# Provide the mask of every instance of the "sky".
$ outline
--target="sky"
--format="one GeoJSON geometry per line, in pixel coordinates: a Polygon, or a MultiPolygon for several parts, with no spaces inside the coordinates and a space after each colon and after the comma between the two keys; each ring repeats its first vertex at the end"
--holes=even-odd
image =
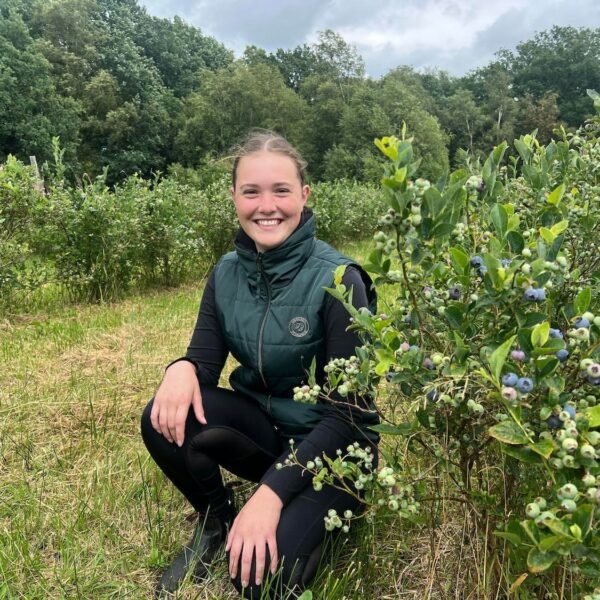
{"type": "Polygon", "coordinates": [[[409,65],[421,71],[439,68],[457,77],[489,63],[500,48],[513,50],[517,44],[554,25],[600,28],[600,0],[138,0],[152,16],[171,18],[176,15],[215,38],[240,56],[248,45],[258,46],[272,53],[278,48],[290,49],[303,44],[316,42],[320,30],[331,29],[355,46],[365,61],[368,76],[378,78],[399,65],[409,65]]]}

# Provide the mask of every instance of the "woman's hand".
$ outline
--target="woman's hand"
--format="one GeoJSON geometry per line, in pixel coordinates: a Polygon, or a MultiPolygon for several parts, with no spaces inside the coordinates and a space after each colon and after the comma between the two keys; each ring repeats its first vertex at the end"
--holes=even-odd
{"type": "Polygon", "coordinates": [[[276,572],[278,558],[276,540],[276,532],[283,504],[278,496],[267,485],[261,485],[240,511],[232,526],[228,538],[226,548],[229,553],[229,570],[231,578],[236,578],[238,571],[238,564],[241,568],[241,582],[244,587],[248,586],[253,555],[254,551],[256,555],[256,585],[260,585],[263,580],[266,558],[266,550],[268,546],[270,557],[270,568],[272,575],[276,572]]]}
{"type": "Polygon", "coordinates": [[[153,406],[151,412],[151,423],[155,430],[162,435],[170,442],[175,442],[181,447],[184,441],[185,425],[191,404],[197,419],[201,424],[206,424],[203,408],[200,388],[194,365],[187,361],[182,360],[173,364],[166,370],[163,380],[155,394],[153,406]]]}

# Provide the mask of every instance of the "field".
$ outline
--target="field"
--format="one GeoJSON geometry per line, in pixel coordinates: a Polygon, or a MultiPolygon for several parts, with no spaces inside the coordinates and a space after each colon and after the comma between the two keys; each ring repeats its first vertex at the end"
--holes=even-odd
{"type": "MultiPolygon", "coordinates": [[[[201,294],[201,284],[126,299],[115,304],[56,306],[43,312],[15,316],[0,323],[0,356],[4,365],[0,373],[0,598],[150,598],[156,577],[192,531],[191,509],[151,462],[139,435],[139,416],[159,382],[165,363],[185,351],[201,294]]],[[[420,598],[428,583],[428,566],[416,552],[419,542],[407,544],[400,528],[377,527],[364,523],[339,550],[341,554],[334,572],[322,569],[314,597],[341,598],[420,598]],[[372,529],[378,531],[367,544],[357,547],[357,535],[362,537],[372,529]]],[[[180,598],[234,598],[223,561],[215,566],[214,577],[203,586],[187,585],[180,598]]],[[[252,491],[248,484],[240,488],[242,497],[252,491]]],[[[360,255],[360,247],[347,250],[360,255]]]]}

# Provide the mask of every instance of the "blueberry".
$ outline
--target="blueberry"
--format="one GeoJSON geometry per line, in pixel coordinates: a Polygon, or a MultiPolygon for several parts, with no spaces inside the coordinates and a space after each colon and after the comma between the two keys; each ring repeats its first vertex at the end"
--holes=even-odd
{"type": "Polygon", "coordinates": [[[550,429],[558,429],[562,427],[562,422],[559,418],[559,417],[555,415],[551,415],[547,420],[547,424],[550,429]]]}
{"type": "Polygon", "coordinates": [[[501,260],[501,263],[503,267],[509,267],[512,262],[512,260],[507,258],[501,260]]]}
{"type": "Polygon", "coordinates": [[[411,345],[409,348],[409,350],[415,351],[419,351],[419,347],[416,345],[411,345]]]}
{"type": "Polygon", "coordinates": [[[388,382],[391,382],[393,378],[394,374],[395,373],[391,372],[392,371],[386,373],[385,377],[388,382]]]}
{"type": "Polygon", "coordinates": [[[430,370],[436,369],[435,368],[435,366],[431,358],[425,358],[423,361],[422,366],[427,369],[430,370]]]}
{"type": "Polygon", "coordinates": [[[518,379],[516,386],[519,391],[523,393],[527,393],[533,390],[534,386],[533,380],[529,378],[524,377],[518,379]]]}
{"type": "Polygon", "coordinates": [[[563,408],[564,411],[568,414],[571,419],[574,419],[576,414],[576,410],[573,406],[569,405],[565,405],[563,408]]]}
{"type": "Polygon", "coordinates": [[[409,324],[411,323],[411,317],[410,315],[406,315],[404,318],[404,323],[409,324]]]}
{"type": "Polygon", "coordinates": [[[482,266],[483,264],[483,259],[479,256],[475,255],[477,256],[473,256],[470,260],[470,265],[474,268],[478,268],[482,266]]]}
{"type": "Polygon", "coordinates": [[[533,302],[539,302],[545,300],[546,296],[545,294],[545,290],[538,288],[534,288],[530,287],[525,291],[523,296],[526,301],[533,302]]]}
{"type": "Polygon", "coordinates": [[[536,301],[540,302],[545,300],[546,298],[546,293],[544,289],[540,288],[538,289],[537,290],[537,297],[536,301]]]}
{"type": "Polygon", "coordinates": [[[448,292],[450,300],[459,300],[461,296],[461,290],[459,287],[455,286],[456,287],[451,287],[448,292]]]}
{"type": "Polygon", "coordinates": [[[569,356],[569,352],[565,349],[561,349],[557,351],[555,355],[557,359],[561,362],[565,362],[568,358],[569,356]]]}
{"type": "Polygon", "coordinates": [[[581,317],[575,320],[575,327],[578,328],[583,328],[588,329],[590,326],[590,321],[585,318],[581,317]]]}
{"type": "Polygon", "coordinates": [[[587,381],[593,385],[600,386],[600,377],[596,378],[588,375],[587,377],[587,381]]]}
{"type": "Polygon", "coordinates": [[[518,377],[515,373],[508,373],[502,377],[502,382],[504,386],[510,387],[514,387],[517,383],[519,378],[518,377]]]}
{"type": "Polygon", "coordinates": [[[518,362],[524,361],[526,357],[525,353],[521,350],[513,350],[511,353],[511,358],[516,361],[520,361],[518,362]]]}
{"type": "Polygon", "coordinates": [[[427,400],[428,400],[433,403],[437,402],[438,398],[438,394],[437,390],[430,390],[426,395],[427,400]]]}
{"type": "Polygon", "coordinates": [[[477,269],[477,272],[480,277],[484,277],[484,276],[487,272],[487,268],[484,264],[477,269]]]}
{"type": "Polygon", "coordinates": [[[549,333],[550,338],[558,338],[563,339],[564,337],[563,333],[558,329],[550,328],[549,333]]]}

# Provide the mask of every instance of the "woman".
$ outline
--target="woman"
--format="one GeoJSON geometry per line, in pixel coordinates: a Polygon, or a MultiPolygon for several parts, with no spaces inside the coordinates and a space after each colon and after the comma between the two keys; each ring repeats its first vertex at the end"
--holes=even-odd
{"type": "Polygon", "coordinates": [[[347,258],[314,237],[314,216],[305,206],[310,190],[304,179],[305,164],[297,152],[284,138],[269,132],[250,135],[234,161],[231,193],[241,227],[235,241],[235,251],[222,257],[206,283],[196,326],[186,356],[171,363],[155,396],[142,416],[142,436],[151,456],[199,513],[198,525],[191,540],[176,557],[159,582],[158,591],[175,591],[191,569],[194,579],[205,577],[208,564],[226,541],[231,580],[245,598],[258,598],[267,586],[273,596],[301,589],[315,573],[325,532],[323,520],[331,507],[339,513],[359,508],[356,498],[329,485],[318,491],[312,488],[310,474],[298,466],[275,468],[289,456],[291,438],[300,464],[324,454],[331,456],[355,441],[374,446],[378,438],[367,426],[378,421],[374,412],[362,410],[334,394],[333,401],[311,405],[294,402],[292,389],[306,381],[308,368],[315,357],[317,380],[323,380],[323,368],[330,359],[350,356],[361,342],[355,334],[347,331],[349,316],[341,304],[323,290],[333,284],[333,272],[338,265],[349,265],[342,280],[347,287],[353,287],[353,304],[358,307],[375,304],[368,276],[347,258]],[[231,490],[223,485],[219,466],[236,475],[260,484],[236,516],[231,490]],[[240,364],[230,377],[231,391],[217,387],[220,374],[229,351],[240,364]]]}

